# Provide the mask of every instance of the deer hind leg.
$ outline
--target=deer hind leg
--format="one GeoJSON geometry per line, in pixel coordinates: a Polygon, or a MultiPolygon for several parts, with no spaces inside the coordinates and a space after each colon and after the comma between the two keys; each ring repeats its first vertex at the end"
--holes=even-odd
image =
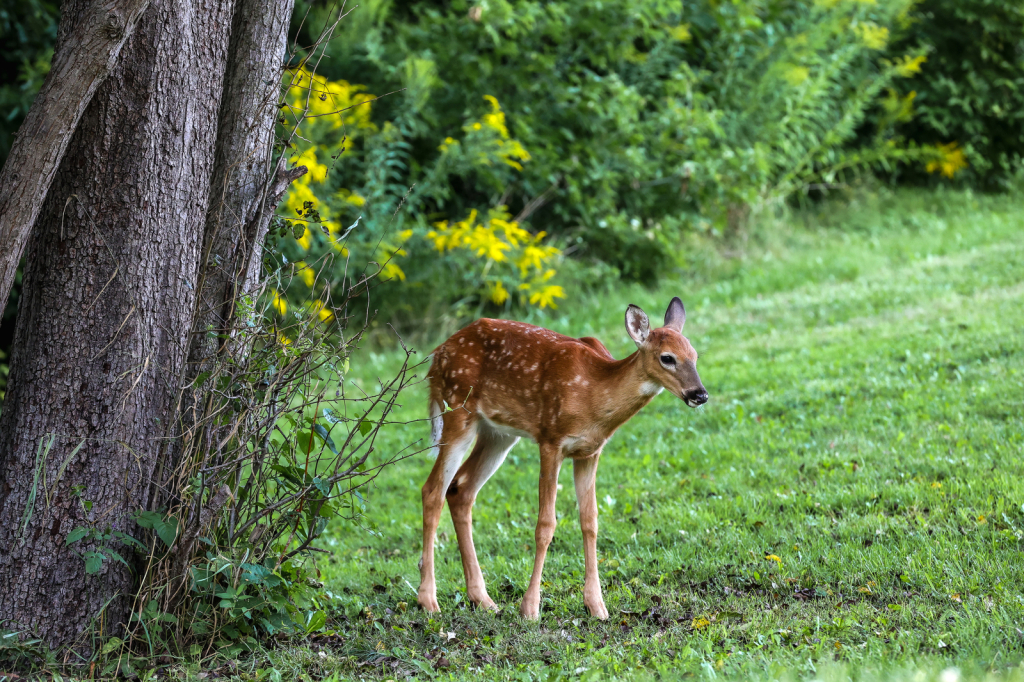
{"type": "Polygon", "coordinates": [[[472,534],[472,508],[479,490],[501,465],[510,449],[518,442],[519,438],[497,432],[481,425],[478,432],[478,440],[468,459],[462,464],[447,491],[447,500],[457,535],[467,587],[467,596],[478,608],[497,609],[496,604],[488,595],[476,555],[472,534]]]}
{"type": "Polygon", "coordinates": [[[562,460],[560,449],[557,445],[541,445],[540,452],[539,510],[535,535],[536,547],[535,562],[532,576],[520,608],[521,615],[529,619],[539,618],[541,580],[547,549],[553,537],[556,524],[555,501],[556,503],[558,476],[562,460]]]}
{"type": "Polygon", "coordinates": [[[584,459],[574,459],[573,464],[574,481],[579,510],[580,522],[583,537],[585,568],[584,603],[592,616],[604,620],[608,618],[608,612],[604,604],[598,570],[598,564],[596,552],[596,541],[598,526],[598,514],[595,481],[600,452],[584,459]]]}
{"type": "Polygon", "coordinates": [[[434,544],[436,532],[445,499],[445,493],[456,473],[464,455],[476,435],[476,416],[462,407],[442,414],[440,404],[431,403],[431,415],[433,436],[438,455],[432,470],[422,489],[423,519],[423,551],[420,563],[421,580],[418,592],[418,602],[427,612],[438,612],[434,564],[434,544]]]}

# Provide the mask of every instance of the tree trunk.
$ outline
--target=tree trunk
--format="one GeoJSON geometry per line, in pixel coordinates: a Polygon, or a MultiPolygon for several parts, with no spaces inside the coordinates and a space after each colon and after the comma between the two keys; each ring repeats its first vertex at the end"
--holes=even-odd
{"type": "Polygon", "coordinates": [[[4,308],[31,229],[72,136],[82,115],[97,89],[110,73],[124,44],[131,35],[150,0],[93,0],[66,3],[60,27],[61,36],[53,58],[51,70],[19,130],[0,176],[0,310],[4,308]]]}
{"type": "Polygon", "coordinates": [[[233,23],[229,63],[221,106],[216,160],[213,178],[210,207],[206,223],[200,293],[190,360],[198,366],[216,355],[223,346],[233,313],[236,296],[251,292],[260,275],[263,247],[269,221],[288,181],[305,172],[305,168],[287,173],[281,165],[274,173],[273,151],[288,28],[294,0],[240,0],[233,23]]]}
{"type": "MultiPolygon", "coordinates": [[[[209,209],[206,220],[198,299],[190,348],[187,381],[193,381],[202,372],[210,370],[228,349],[237,298],[251,292],[259,281],[266,229],[289,181],[307,172],[304,166],[286,171],[283,165],[286,156],[282,154],[275,170],[273,162],[276,120],[278,115],[288,29],[294,0],[239,0],[233,23],[229,59],[221,105],[217,147],[209,209]]],[[[169,604],[182,597],[187,565],[191,558],[197,534],[205,522],[199,508],[183,522],[182,535],[174,550],[169,604]]],[[[193,386],[183,397],[180,428],[187,440],[194,443],[205,439],[197,433],[204,407],[205,386],[193,386]]],[[[168,473],[175,467],[180,455],[178,441],[170,445],[168,473]]],[[[207,441],[219,442],[223,435],[216,429],[204,433],[207,441]]],[[[170,499],[157,491],[158,499],[170,499]]]]}
{"type": "Polygon", "coordinates": [[[8,391],[0,420],[0,615],[6,628],[37,631],[52,646],[70,645],[97,618],[104,634],[115,633],[126,623],[132,603],[133,577],[128,567],[108,558],[95,574],[87,575],[80,553],[108,547],[134,565],[132,550],[122,542],[86,540],[65,547],[65,539],[76,526],[141,535],[129,515],[149,506],[154,467],[165,441],[186,358],[213,167],[219,108],[228,49],[232,0],[153,0],[111,75],[96,93],[69,145],[29,241],[8,391]]]}

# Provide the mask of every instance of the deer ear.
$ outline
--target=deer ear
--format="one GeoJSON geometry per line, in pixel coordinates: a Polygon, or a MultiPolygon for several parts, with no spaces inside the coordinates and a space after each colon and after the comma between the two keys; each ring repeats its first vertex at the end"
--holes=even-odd
{"type": "Polygon", "coordinates": [[[685,322],[686,315],[684,306],[682,302],[678,297],[674,297],[670,303],[665,314],[665,319],[664,326],[681,333],[685,322]]]}
{"type": "Polygon", "coordinates": [[[635,305],[630,304],[627,309],[625,317],[626,327],[627,331],[638,347],[642,346],[647,340],[650,332],[649,319],[642,309],[635,305]]]}

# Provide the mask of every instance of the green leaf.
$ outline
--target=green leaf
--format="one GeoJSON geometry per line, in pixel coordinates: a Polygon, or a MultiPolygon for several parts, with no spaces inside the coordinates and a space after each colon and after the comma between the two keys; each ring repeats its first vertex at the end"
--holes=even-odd
{"type": "Polygon", "coordinates": [[[144,528],[153,529],[155,525],[163,520],[163,515],[158,512],[152,511],[141,511],[134,514],[134,519],[139,526],[144,528]]]}
{"type": "Polygon", "coordinates": [[[160,512],[148,511],[141,511],[135,514],[134,518],[137,524],[144,528],[153,529],[166,546],[170,547],[173,543],[177,536],[179,528],[179,523],[177,518],[172,516],[167,516],[160,512]]]}
{"type": "Polygon", "coordinates": [[[316,433],[324,442],[334,455],[338,455],[339,453],[338,449],[331,438],[328,432],[322,424],[315,424],[313,428],[316,433]]]}
{"type": "Polygon", "coordinates": [[[170,547],[174,542],[178,534],[179,523],[177,518],[173,517],[168,517],[164,520],[162,520],[153,527],[159,538],[163,541],[166,546],[170,547]]]}
{"type": "Polygon", "coordinates": [[[131,568],[124,558],[120,556],[120,554],[108,548],[103,548],[108,556],[118,561],[127,567],[131,568]]]}
{"type": "Polygon", "coordinates": [[[361,435],[366,436],[373,428],[373,424],[366,420],[364,420],[359,423],[359,430],[361,435]]]}
{"type": "Polygon", "coordinates": [[[299,487],[305,487],[311,483],[311,478],[302,468],[282,465],[272,465],[271,469],[280,473],[290,482],[299,487]]]}
{"type": "Polygon", "coordinates": [[[332,485],[319,477],[314,477],[313,482],[314,486],[326,497],[330,495],[332,485]]]}
{"type": "Polygon", "coordinates": [[[307,430],[299,431],[296,437],[296,442],[299,452],[309,454],[313,449],[313,441],[312,432],[307,430]]]}
{"type": "Polygon", "coordinates": [[[105,643],[101,650],[101,654],[108,654],[122,646],[123,642],[120,638],[112,637],[105,643]]]}
{"type": "Polygon", "coordinates": [[[68,534],[66,538],[65,545],[67,546],[83,539],[91,533],[91,529],[84,527],[77,527],[68,534]]]}
{"type": "Polygon", "coordinates": [[[147,552],[148,548],[138,540],[130,535],[119,531],[114,531],[113,536],[128,545],[133,546],[137,549],[143,552],[147,552]]]}
{"type": "Polygon", "coordinates": [[[102,566],[104,556],[98,552],[88,552],[84,555],[85,561],[85,569],[87,574],[94,574],[98,572],[102,566]]]}
{"type": "Polygon", "coordinates": [[[317,631],[323,628],[326,623],[326,613],[321,610],[309,614],[307,618],[305,629],[306,635],[317,631]]]}

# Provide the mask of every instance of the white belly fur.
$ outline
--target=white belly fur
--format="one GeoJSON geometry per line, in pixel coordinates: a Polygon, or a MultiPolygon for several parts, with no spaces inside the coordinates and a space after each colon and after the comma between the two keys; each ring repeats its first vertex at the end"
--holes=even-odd
{"type": "Polygon", "coordinates": [[[533,436],[528,432],[498,423],[493,421],[483,414],[480,414],[481,420],[492,430],[500,434],[533,440],[533,436]]]}

